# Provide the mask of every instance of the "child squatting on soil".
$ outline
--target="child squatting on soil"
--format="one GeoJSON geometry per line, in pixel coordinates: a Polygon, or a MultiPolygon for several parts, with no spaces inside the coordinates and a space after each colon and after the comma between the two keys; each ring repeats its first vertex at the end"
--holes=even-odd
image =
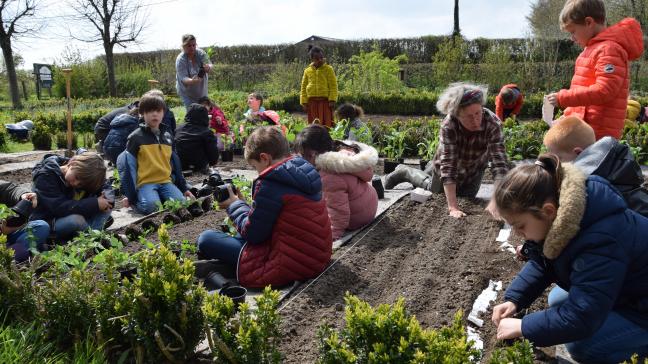
{"type": "Polygon", "coordinates": [[[496,110],[496,114],[499,119],[503,121],[510,117],[515,118],[520,112],[524,102],[524,97],[517,84],[507,84],[501,88],[501,89],[495,100],[496,110]]]}
{"type": "Polygon", "coordinates": [[[540,346],[550,346],[564,343],[574,359],[584,363],[617,363],[630,358],[631,354],[648,355],[648,240],[648,219],[629,209],[620,193],[606,180],[598,176],[586,176],[574,166],[560,163],[558,157],[552,154],[543,154],[535,163],[516,167],[496,186],[494,196],[499,213],[513,228],[515,233],[536,244],[537,250],[531,252],[529,259],[505,293],[505,302],[494,307],[492,319],[497,327],[497,339],[510,339],[522,336],[540,346]],[[549,309],[527,314],[522,319],[512,318],[516,313],[530,306],[552,283],[556,283],[548,297],[549,309]]]}
{"type": "Polygon", "coordinates": [[[309,279],[322,272],[329,262],[332,252],[331,225],[322,194],[322,182],[316,169],[302,157],[290,155],[288,142],[277,126],[265,126],[256,128],[247,140],[244,153],[245,160],[260,174],[252,184],[252,207],[239,195],[235,195],[228,184],[230,198],[218,204],[225,210],[235,226],[238,233],[235,237],[219,231],[207,230],[198,237],[198,249],[208,258],[215,258],[236,269],[238,282],[246,287],[282,286],[297,280],[309,279]]]}
{"type": "Polygon", "coordinates": [[[633,155],[628,146],[620,143],[614,138],[607,136],[596,141],[594,131],[591,126],[579,118],[573,116],[562,119],[560,123],[555,123],[544,136],[544,144],[549,152],[557,155],[562,162],[571,162],[587,175],[598,175],[608,180],[623,196],[629,208],[648,218],[648,191],[642,187],[644,180],[640,166],[635,160],[633,155]]]}
{"type": "Polygon", "coordinates": [[[186,197],[193,198],[193,196],[187,187],[186,182],[182,174],[179,158],[172,149],[173,138],[165,125],[161,123],[166,105],[161,97],[146,94],[140,99],[139,110],[145,122],[129,135],[125,151],[118,156],[117,167],[120,177],[122,191],[126,197],[123,205],[127,207],[133,204],[137,211],[143,214],[149,214],[157,210],[157,203],[171,199],[182,200],[186,197]]]}
{"type": "Polygon", "coordinates": [[[332,226],[333,239],[338,239],[343,235],[345,230],[352,230],[360,228],[374,220],[378,204],[378,197],[376,191],[371,184],[373,173],[373,167],[377,164],[378,154],[375,148],[359,142],[333,140],[325,126],[314,124],[304,128],[295,138],[295,150],[305,159],[316,167],[321,177],[324,196],[332,226]]]}
{"type": "Polygon", "coordinates": [[[38,197],[38,204],[30,217],[30,221],[42,220],[48,223],[58,241],[69,241],[77,232],[90,228],[102,231],[110,216],[114,201],[109,201],[103,193],[104,186],[106,179],[106,169],[103,158],[99,154],[91,152],[85,152],[68,159],[57,155],[47,157],[35,166],[32,171],[34,191],[38,197]]]}
{"type": "Polygon", "coordinates": [[[563,30],[571,34],[571,39],[585,49],[577,58],[574,75],[569,88],[547,95],[547,100],[556,106],[565,108],[564,116],[578,116],[593,127],[597,140],[605,136],[611,136],[619,140],[623,131],[629,87],[629,62],[639,58],[643,52],[643,38],[640,23],[632,18],[626,18],[614,25],[606,28],[606,12],[603,0],[567,0],[560,14],[560,25],[563,30]]]}
{"type": "MultiPolygon", "coordinates": [[[[437,109],[446,116],[442,121],[439,136],[439,144],[433,160],[429,162],[424,171],[404,165],[398,165],[395,171],[385,177],[385,188],[390,189],[402,182],[409,182],[418,187],[437,193],[444,192],[447,200],[449,215],[458,218],[467,215],[459,209],[457,196],[474,198],[479,190],[484,172],[490,160],[495,182],[499,181],[509,170],[500,120],[489,110],[485,108],[487,88],[480,86],[461,82],[451,84],[441,95],[437,104],[437,109]]],[[[497,213],[492,199],[486,209],[497,219],[497,213]]]]}

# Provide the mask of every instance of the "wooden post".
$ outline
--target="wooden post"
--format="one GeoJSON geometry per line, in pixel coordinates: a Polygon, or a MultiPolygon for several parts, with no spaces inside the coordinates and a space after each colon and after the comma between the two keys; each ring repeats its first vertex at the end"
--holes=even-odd
{"type": "Polygon", "coordinates": [[[149,86],[150,90],[158,88],[157,86],[160,82],[156,80],[148,80],[149,86]]]}
{"type": "Polygon", "coordinates": [[[62,69],[66,80],[66,86],[67,108],[67,147],[66,156],[71,157],[73,156],[72,145],[73,132],[72,131],[72,124],[71,101],[71,92],[70,88],[71,82],[71,78],[70,80],[72,69],[62,69]]]}

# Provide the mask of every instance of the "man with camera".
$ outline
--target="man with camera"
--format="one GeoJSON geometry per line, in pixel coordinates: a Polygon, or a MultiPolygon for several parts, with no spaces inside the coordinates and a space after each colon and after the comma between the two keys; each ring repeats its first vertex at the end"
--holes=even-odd
{"type": "Polygon", "coordinates": [[[186,34],[182,36],[182,52],[176,57],[176,89],[184,104],[187,110],[192,103],[197,103],[200,98],[207,96],[208,90],[208,74],[213,67],[206,52],[197,47],[196,37],[190,34],[186,34]]]}
{"type": "MultiPolygon", "coordinates": [[[[44,249],[46,240],[50,231],[49,225],[44,220],[36,220],[26,223],[32,210],[36,207],[37,202],[37,198],[36,194],[20,187],[12,182],[0,180],[0,203],[8,206],[12,206],[10,216],[0,222],[0,235],[6,236],[6,243],[8,247],[14,250],[14,257],[16,261],[20,262],[28,259],[30,254],[30,248],[44,249]]],[[[2,208],[0,206],[0,212],[4,212],[2,208]]]]}

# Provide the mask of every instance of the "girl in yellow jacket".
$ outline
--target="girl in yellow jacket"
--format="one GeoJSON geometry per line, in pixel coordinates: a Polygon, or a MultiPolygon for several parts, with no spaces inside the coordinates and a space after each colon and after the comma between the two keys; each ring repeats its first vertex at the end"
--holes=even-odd
{"type": "Polygon", "coordinates": [[[309,45],[308,50],[309,55],[312,62],[304,71],[301,85],[300,102],[304,109],[308,115],[308,122],[311,123],[317,118],[322,125],[331,128],[333,125],[333,111],[338,94],[337,80],[333,68],[325,62],[323,50],[316,46],[309,45]]]}

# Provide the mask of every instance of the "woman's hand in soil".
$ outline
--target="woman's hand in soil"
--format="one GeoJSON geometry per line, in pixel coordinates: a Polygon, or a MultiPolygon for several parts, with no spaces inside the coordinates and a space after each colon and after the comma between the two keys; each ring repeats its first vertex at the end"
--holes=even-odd
{"type": "Polygon", "coordinates": [[[465,213],[457,208],[450,207],[449,210],[449,215],[455,218],[459,218],[467,216],[466,213],[465,213]]]}
{"type": "Polygon", "coordinates": [[[501,320],[505,318],[511,317],[513,315],[517,312],[517,306],[512,302],[508,301],[501,304],[497,305],[493,308],[492,320],[495,325],[499,325],[501,320]]]}
{"type": "Polygon", "coordinates": [[[510,318],[502,319],[498,326],[497,331],[497,339],[501,340],[518,338],[522,336],[521,325],[522,320],[518,319],[510,318]]]}
{"type": "Polygon", "coordinates": [[[502,219],[499,213],[494,199],[491,199],[485,210],[490,213],[492,217],[496,220],[500,220],[502,219]]]}

